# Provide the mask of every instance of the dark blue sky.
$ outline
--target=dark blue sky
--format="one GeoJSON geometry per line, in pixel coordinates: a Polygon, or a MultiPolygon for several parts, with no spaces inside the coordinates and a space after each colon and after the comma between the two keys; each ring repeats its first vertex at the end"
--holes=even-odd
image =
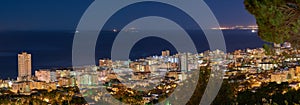
{"type": "MultiPolygon", "coordinates": [[[[11,30],[24,30],[28,31],[41,30],[75,30],[76,26],[85,10],[94,0],[33,0],[0,0],[0,31],[11,30]]],[[[255,18],[244,9],[243,0],[205,0],[215,14],[220,23],[221,26],[249,25],[255,25],[255,18]]]]}

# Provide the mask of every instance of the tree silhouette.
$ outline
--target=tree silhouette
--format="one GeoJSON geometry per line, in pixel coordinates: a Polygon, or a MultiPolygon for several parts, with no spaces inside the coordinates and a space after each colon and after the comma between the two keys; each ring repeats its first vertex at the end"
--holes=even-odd
{"type": "Polygon", "coordinates": [[[298,41],[300,38],[300,0],[271,0],[273,1],[267,0],[245,0],[244,3],[247,10],[256,17],[257,23],[259,27],[259,36],[264,40],[268,42],[277,43],[282,43],[286,41],[291,42],[293,46],[299,48],[300,41],[298,41]]]}

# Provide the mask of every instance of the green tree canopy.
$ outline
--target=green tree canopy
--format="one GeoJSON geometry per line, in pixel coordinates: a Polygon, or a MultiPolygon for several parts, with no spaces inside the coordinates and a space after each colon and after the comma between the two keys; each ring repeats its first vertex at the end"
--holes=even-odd
{"type": "Polygon", "coordinates": [[[299,48],[300,42],[300,30],[300,0],[245,0],[244,3],[247,10],[256,17],[256,20],[259,27],[259,35],[264,41],[278,43],[282,43],[286,41],[291,42],[293,46],[299,48]]]}

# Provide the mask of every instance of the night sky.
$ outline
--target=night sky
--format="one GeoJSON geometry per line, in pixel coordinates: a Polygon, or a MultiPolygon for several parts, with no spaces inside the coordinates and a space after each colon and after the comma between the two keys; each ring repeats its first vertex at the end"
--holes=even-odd
{"type": "MultiPolygon", "coordinates": [[[[0,31],[15,30],[29,31],[40,30],[75,30],[76,26],[85,10],[94,0],[45,0],[47,1],[41,0],[0,0],[0,31]]],[[[250,25],[255,25],[255,18],[244,9],[243,0],[205,0],[212,10],[218,19],[221,26],[250,25]]]]}

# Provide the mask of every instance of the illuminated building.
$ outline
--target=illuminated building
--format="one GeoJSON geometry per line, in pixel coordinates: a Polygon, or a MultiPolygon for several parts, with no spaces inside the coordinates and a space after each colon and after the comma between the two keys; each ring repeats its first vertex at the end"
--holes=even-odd
{"type": "Polygon", "coordinates": [[[56,70],[56,78],[70,77],[70,70],[56,70]]]}
{"type": "Polygon", "coordinates": [[[186,71],[187,73],[188,69],[188,54],[187,53],[183,53],[181,54],[180,55],[180,70],[182,71],[186,71]]]}
{"type": "Polygon", "coordinates": [[[50,70],[37,70],[39,71],[35,71],[35,76],[36,76],[38,80],[47,82],[48,84],[51,80],[51,75],[50,70]]]}
{"type": "Polygon", "coordinates": [[[134,72],[150,72],[150,66],[145,62],[134,62],[130,63],[130,68],[133,69],[134,72]]]}
{"type": "Polygon", "coordinates": [[[31,59],[31,54],[27,54],[26,52],[21,53],[23,54],[18,54],[18,81],[22,81],[27,79],[28,80],[30,78],[31,74],[32,67],[31,62],[32,64],[31,59]]]}
{"type": "Polygon", "coordinates": [[[273,73],[272,75],[271,73],[271,78],[270,82],[277,82],[278,83],[285,82],[289,81],[287,79],[287,74],[283,73],[273,73]]]}
{"type": "Polygon", "coordinates": [[[162,56],[167,57],[165,56],[170,56],[170,51],[168,50],[164,51],[162,51],[162,56]]]}
{"type": "Polygon", "coordinates": [[[264,70],[270,70],[275,68],[279,66],[277,64],[269,63],[261,63],[257,65],[259,66],[257,67],[259,67],[264,70]]]}
{"type": "Polygon", "coordinates": [[[83,73],[85,74],[81,74],[78,79],[80,87],[81,86],[97,86],[98,84],[98,76],[96,74],[90,73],[83,73]]]}
{"type": "Polygon", "coordinates": [[[50,71],[50,81],[53,82],[58,81],[57,78],[57,76],[56,71],[50,71]]]}
{"type": "Polygon", "coordinates": [[[282,45],[283,48],[291,48],[291,43],[287,42],[284,42],[282,45]]]}
{"type": "Polygon", "coordinates": [[[76,82],[75,79],[76,78],[63,77],[62,78],[58,78],[58,86],[65,87],[75,86],[76,83],[74,82],[76,82]]]}
{"type": "Polygon", "coordinates": [[[11,82],[7,80],[0,80],[0,88],[6,88],[10,87],[10,84],[11,82]]]}
{"type": "Polygon", "coordinates": [[[99,62],[99,66],[102,67],[111,67],[112,65],[112,60],[106,59],[100,59],[99,62]]]}
{"type": "Polygon", "coordinates": [[[54,82],[48,83],[47,83],[43,81],[22,81],[20,82],[16,82],[12,84],[12,92],[19,93],[17,92],[23,93],[27,93],[27,95],[30,95],[31,90],[36,89],[40,90],[41,89],[47,89],[48,91],[55,90],[56,88],[56,84],[54,82]]]}
{"type": "Polygon", "coordinates": [[[296,66],[296,73],[300,73],[300,66],[296,66]]]}

